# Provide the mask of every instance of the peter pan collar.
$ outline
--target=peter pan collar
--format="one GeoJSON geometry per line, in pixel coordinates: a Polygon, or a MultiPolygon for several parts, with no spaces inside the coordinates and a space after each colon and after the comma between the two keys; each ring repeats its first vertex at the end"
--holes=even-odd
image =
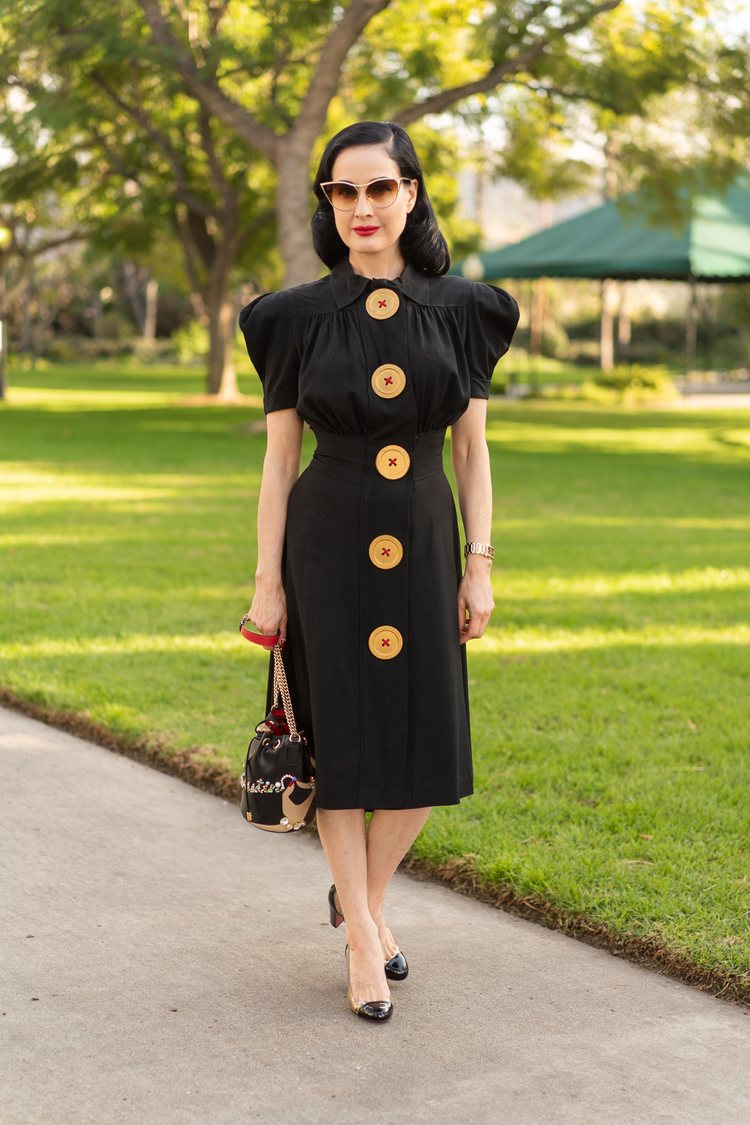
{"type": "Polygon", "coordinates": [[[386,286],[393,286],[418,303],[428,306],[430,288],[428,276],[407,263],[401,274],[395,279],[371,279],[354,272],[348,257],[342,257],[330,271],[330,281],[337,307],[342,308],[358,298],[371,281],[376,285],[381,282],[386,286]]]}

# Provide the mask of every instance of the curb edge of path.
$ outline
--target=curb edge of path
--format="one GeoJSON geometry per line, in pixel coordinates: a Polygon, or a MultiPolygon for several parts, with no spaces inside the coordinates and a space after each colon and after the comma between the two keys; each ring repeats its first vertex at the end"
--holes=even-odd
{"type": "MultiPolygon", "coordinates": [[[[441,864],[433,864],[419,857],[407,855],[398,870],[420,880],[438,882],[461,894],[559,932],[721,999],[750,1008],[750,975],[701,966],[684,953],[671,949],[656,937],[622,936],[605,924],[568,912],[538,895],[520,893],[509,884],[495,885],[487,883],[477,873],[471,856],[456,858],[441,864]]],[[[169,751],[167,740],[158,735],[131,736],[116,732],[78,712],[65,710],[22,697],[11,689],[0,684],[0,705],[140,762],[221,798],[239,803],[238,778],[225,760],[206,761],[205,752],[198,748],[169,751]]],[[[314,823],[305,830],[318,833],[314,823]]]]}

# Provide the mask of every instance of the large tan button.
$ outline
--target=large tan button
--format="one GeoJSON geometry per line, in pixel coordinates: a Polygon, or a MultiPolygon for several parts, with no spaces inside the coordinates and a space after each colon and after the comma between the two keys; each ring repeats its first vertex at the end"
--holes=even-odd
{"type": "Polygon", "coordinates": [[[372,292],[368,297],[365,304],[366,310],[371,317],[380,320],[389,318],[397,312],[400,302],[398,294],[391,289],[380,288],[372,292]]]}
{"type": "Polygon", "coordinates": [[[381,626],[371,632],[368,643],[371,653],[381,659],[390,659],[399,653],[403,645],[403,639],[399,630],[391,626],[381,626]]]}
{"type": "Polygon", "coordinates": [[[381,475],[389,479],[398,479],[405,475],[409,468],[410,462],[410,455],[403,447],[396,445],[389,445],[382,448],[376,456],[375,461],[376,468],[381,475]]]}
{"type": "Polygon", "coordinates": [[[371,377],[372,387],[376,394],[384,398],[394,398],[402,392],[406,384],[406,376],[402,369],[394,364],[383,364],[374,371],[371,377]]]}
{"type": "Polygon", "coordinates": [[[369,556],[374,565],[383,569],[389,569],[398,565],[403,556],[403,549],[399,540],[393,536],[387,535],[380,535],[372,540],[369,547],[369,556]]]}

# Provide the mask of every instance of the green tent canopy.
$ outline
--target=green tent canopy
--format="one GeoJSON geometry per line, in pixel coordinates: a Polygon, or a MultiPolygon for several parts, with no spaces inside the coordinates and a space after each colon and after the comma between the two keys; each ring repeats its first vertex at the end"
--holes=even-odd
{"type": "Polygon", "coordinates": [[[452,267],[450,272],[479,280],[546,277],[622,279],[654,279],[713,282],[750,280],[750,186],[737,180],[725,193],[693,196],[689,219],[678,229],[649,221],[646,200],[640,205],[637,191],[623,197],[637,209],[624,211],[614,200],[540,231],[520,241],[496,250],[473,254],[452,267]]]}

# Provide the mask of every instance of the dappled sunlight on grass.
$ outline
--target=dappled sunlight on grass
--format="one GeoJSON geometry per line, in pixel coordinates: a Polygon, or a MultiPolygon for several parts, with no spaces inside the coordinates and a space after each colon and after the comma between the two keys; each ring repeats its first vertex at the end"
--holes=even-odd
{"type": "MultiPolygon", "coordinates": [[[[86,391],[92,400],[110,389],[138,390],[148,394],[167,392],[180,395],[202,393],[206,388],[206,371],[200,364],[188,367],[178,363],[153,363],[145,364],[126,358],[115,358],[83,363],[74,361],[49,364],[43,361],[34,369],[22,370],[12,364],[9,375],[11,393],[26,389],[37,389],[45,392],[51,402],[71,391],[86,391]]],[[[239,368],[237,374],[240,391],[252,393],[258,390],[259,382],[248,361],[239,368]]]]}
{"type": "MultiPolygon", "coordinates": [[[[623,528],[634,531],[662,528],[671,529],[722,531],[731,530],[750,531],[750,518],[735,518],[729,517],[701,518],[671,517],[665,514],[654,517],[633,517],[600,515],[590,516],[566,513],[563,518],[565,523],[572,526],[599,528],[623,528]]],[[[520,528],[527,527],[543,528],[547,526],[547,520],[511,520],[503,521],[505,526],[520,528]]]]}
{"type": "Polygon", "coordinates": [[[600,629],[581,629],[574,632],[551,629],[547,632],[514,630],[506,633],[493,629],[472,643],[477,652],[513,653],[567,651],[590,649],[612,646],[637,646],[647,648],[653,646],[690,646],[719,643],[741,645],[750,645],[750,624],[721,628],[677,626],[640,628],[632,630],[614,628],[600,629]]]}
{"type": "Polygon", "coordinates": [[[750,406],[727,408],[717,395],[715,407],[707,407],[696,410],[687,402],[676,400],[666,411],[662,405],[644,403],[634,406],[609,407],[591,403],[540,402],[533,400],[490,400],[490,425],[501,422],[503,426],[517,426],[520,431],[527,427],[547,426],[556,429],[560,427],[567,430],[591,427],[601,431],[692,429],[699,430],[720,426],[745,428],[750,420],[750,406]]]}
{"type": "MultiPolygon", "coordinates": [[[[34,502],[49,503],[52,494],[55,498],[55,504],[83,501],[102,501],[97,506],[97,519],[109,505],[125,501],[152,502],[156,500],[192,501],[202,498],[215,499],[215,483],[203,475],[165,472],[156,474],[129,473],[125,487],[122,475],[82,472],[49,464],[45,469],[38,465],[31,470],[20,464],[6,463],[6,478],[0,486],[0,503],[10,505],[34,502]]],[[[247,489],[249,477],[240,473],[221,475],[224,489],[247,489]]]]}
{"type": "Polygon", "coordinates": [[[118,636],[97,635],[60,638],[45,637],[7,643],[0,647],[0,651],[7,659],[24,658],[57,657],[85,654],[131,654],[192,652],[241,654],[262,663],[266,668],[268,661],[267,653],[258,646],[250,647],[239,634],[238,630],[231,631],[227,628],[224,632],[211,634],[207,632],[188,635],[176,633],[134,633],[118,636]]]}
{"type": "Polygon", "coordinates": [[[592,428],[587,430],[558,428],[552,434],[549,427],[525,426],[521,435],[518,430],[496,425],[488,428],[488,440],[495,446],[509,445],[517,452],[542,452],[546,454],[594,450],[600,454],[628,454],[634,452],[651,452],[664,456],[696,456],[719,460],[734,460],[736,452],[750,457],[750,417],[747,429],[715,432],[710,429],[671,429],[613,430],[592,428]]]}
{"type": "Polygon", "coordinates": [[[77,411],[95,412],[121,407],[150,409],[157,406],[168,406],[174,404],[182,396],[176,393],[164,392],[114,389],[98,390],[94,398],[89,390],[68,390],[55,394],[53,400],[45,387],[21,388],[16,387],[9,392],[8,399],[9,406],[30,407],[42,407],[47,411],[54,413],[68,411],[72,406],[77,411]]]}
{"type": "MultiPolygon", "coordinates": [[[[122,483],[114,484],[97,483],[83,479],[76,480],[71,474],[60,474],[55,482],[56,504],[99,501],[106,501],[109,505],[117,502],[166,500],[175,498],[176,490],[163,488],[126,487],[122,483]]],[[[35,480],[26,478],[3,488],[0,492],[0,499],[5,504],[16,504],[27,505],[36,501],[48,505],[50,490],[50,477],[40,473],[35,480]]]]}
{"type": "Polygon", "coordinates": [[[600,573],[579,574],[574,577],[566,577],[550,574],[543,586],[523,573],[508,575],[496,580],[506,593],[510,593],[513,597],[520,596],[547,597],[558,597],[562,594],[589,597],[604,597],[626,593],[680,593],[711,590],[750,589],[750,568],[720,569],[711,566],[682,572],[600,573]]]}

